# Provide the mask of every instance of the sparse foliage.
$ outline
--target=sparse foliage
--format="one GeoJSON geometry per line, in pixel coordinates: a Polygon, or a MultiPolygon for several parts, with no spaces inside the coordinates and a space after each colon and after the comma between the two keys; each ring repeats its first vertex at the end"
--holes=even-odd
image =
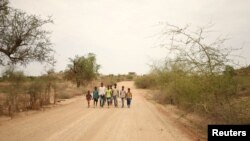
{"type": "Polygon", "coordinates": [[[47,24],[53,22],[51,18],[43,19],[38,16],[34,15],[30,15],[20,10],[12,8],[7,6],[8,2],[9,1],[1,0],[0,7],[0,61],[0,65],[15,64],[19,63],[24,65],[32,61],[46,62],[54,64],[53,54],[52,56],[53,51],[51,47],[51,44],[49,36],[50,32],[43,29],[42,27],[47,24]]]}
{"type": "Polygon", "coordinates": [[[214,41],[208,41],[208,32],[210,28],[202,27],[192,30],[190,26],[180,27],[171,24],[167,24],[165,31],[164,29],[163,37],[165,42],[161,44],[168,49],[169,53],[173,55],[170,61],[184,65],[186,70],[185,71],[198,73],[200,74],[213,75],[216,73],[220,73],[224,70],[225,66],[232,63],[232,60],[229,59],[232,51],[235,50],[224,46],[226,38],[217,37],[214,41]]]}

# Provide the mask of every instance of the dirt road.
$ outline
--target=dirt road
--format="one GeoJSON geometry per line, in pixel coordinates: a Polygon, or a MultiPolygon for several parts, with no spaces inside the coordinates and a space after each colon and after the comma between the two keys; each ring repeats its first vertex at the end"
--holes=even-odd
{"type": "Polygon", "coordinates": [[[98,108],[88,108],[84,98],[80,97],[75,101],[69,104],[49,110],[25,117],[17,118],[0,125],[0,140],[3,141],[187,141],[191,139],[169,119],[158,111],[154,104],[145,99],[143,95],[144,90],[135,89],[132,82],[123,82],[118,84],[118,86],[124,85],[126,87],[132,87],[133,99],[131,108],[98,108]]]}

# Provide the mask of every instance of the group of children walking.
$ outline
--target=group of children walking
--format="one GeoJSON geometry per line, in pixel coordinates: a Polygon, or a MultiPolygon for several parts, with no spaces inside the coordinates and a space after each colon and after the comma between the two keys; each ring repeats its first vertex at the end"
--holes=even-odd
{"type": "Polygon", "coordinates": [[[93,98],[93,100],[94,107],[97,107],[98,103],[98,100],[100,103],[100,107],[104,107],[105,103],[107,103],[108,108],[112,105],[114,104],[115,107],[118,107],[118,98],[121,98],[122,105],[121,106],[123,109],[125,100],[127,101],[127,105],[129,109],[130,107],[132,98],[132,94],[129,87],[126,93],[126,91],[123,85],[120,91],[119,89],[118,89],[116,84],[112,85],[107,85],[109,86],[105,87],[102,82],[101,85],[99,88],[95,87],[92,93],[89,90],[86,96],[86,99],[88,103],[88,107],[90,107],[90,102],[93,98]]]}

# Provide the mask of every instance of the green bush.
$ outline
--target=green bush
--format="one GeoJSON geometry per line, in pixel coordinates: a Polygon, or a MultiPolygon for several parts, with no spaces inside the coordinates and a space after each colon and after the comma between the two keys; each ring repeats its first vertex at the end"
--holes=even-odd
{"type": "Polygon", "coordinates": [[[154,88],[152,87],[156,86],[156,77],[155,79],[153,75],[145,75],[143,76],[137,77],[135,80],[135,84],[137,88],[144,88],[142,89],[149,88],[154,88]]]}
{"type": "Polygon", "coordinates": [[[133,80],[134,77],[131,75],[127,75],[126,78],[126,80],[130,81],[133,80]]]}
{"type": "Polygon", "coordinates": [[[241,115],[250,115],[245,111],[241,109],[250,109],[249,104],[245,104],[248,102],[239,101],[239,98],[237,98],[237,93],[239,92],[239,88],[242,84],[243,80],[235,76],[228,75],[228,73],[215,75],[211,76],[196,74],[190,74],[179,71],[169,71],[161,70],[163,71],[154,72],[148,75],[143,76],[139,77],[135,80],[135,85],[139,88],[158,88],[159,90],[155,95],[156,100],[161,103],[174,104],[181,108],[185,110],[194,112],[200,115],[205,116],[210,119],[216,122],[221,123],[250,123],[250,118],[245,117],[241,115]]]}

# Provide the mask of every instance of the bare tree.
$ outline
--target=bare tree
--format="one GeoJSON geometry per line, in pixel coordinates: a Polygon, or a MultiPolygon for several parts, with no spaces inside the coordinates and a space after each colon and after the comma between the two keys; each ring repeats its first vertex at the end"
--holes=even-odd
{"type": "Polygon", "coordinates": [[[168,39],[161,45],[168,49],[170,53],[172,53],[174,57],[174,62],[178,62],[182,64],[186,64],[185,67],[187,67],[187,71],[209,75],[213,75],[214,73],[218,73],[223,71],[228,64],[233,63],[229,56],[234,49],[223,46],[227,38],[223,38],[217,37],[213,42],[208,42],[207,36],[210,27],[201,27],[194,30],[189,26],[181,27],[169,24],[166,24],[166,30],[164,30],[163,37],[168,39]]]}

